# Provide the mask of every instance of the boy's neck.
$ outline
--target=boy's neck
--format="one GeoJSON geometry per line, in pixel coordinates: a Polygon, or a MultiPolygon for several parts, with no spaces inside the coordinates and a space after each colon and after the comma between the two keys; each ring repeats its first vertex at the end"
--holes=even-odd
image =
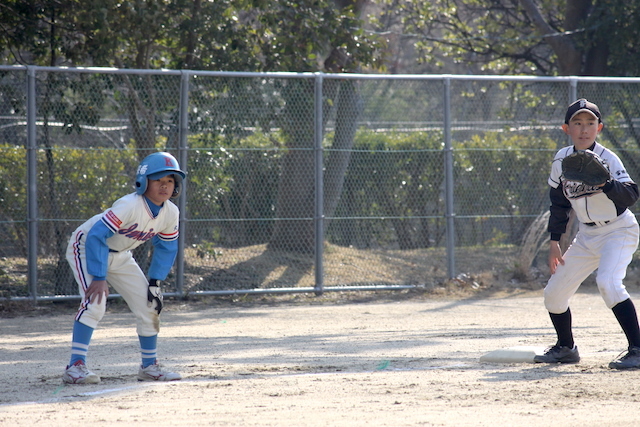
{"type": "Polygon", "coordinates": [[[151,201],[148,197],[144,196],[144,199],[148,206],[154,217],[155,218],[158,214],[164,203],[160,205],[158,205],[151,201]]]}
{"type": "Polygon", "coordinates": [[[150,205],[148,206],[153,206],[151,205],[158,207],[162,207],[163,205],[163,203],[159,205],[156,204],[150,199],[146,196],[144,196],[145,201],[150,205]]]}
{"type": "Polygon", "coordinates": [[[576,150],[593,150],[597,141],[593,141],[588,147],[584,148],[580,148],[576,146],[576,144],[573,145],[575,151],[576,150]]]}

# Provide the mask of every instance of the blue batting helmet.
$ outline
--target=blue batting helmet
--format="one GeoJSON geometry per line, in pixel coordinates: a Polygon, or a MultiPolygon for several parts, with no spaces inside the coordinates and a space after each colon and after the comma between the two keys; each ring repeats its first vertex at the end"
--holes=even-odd
{"type": "Polygon", "coordinates": [[[147,188],[148,179],[156,180],[170,174],[174,175],[175,179],[175,187],[172,197],[178,197],[179,191],[183,179],[186,177],[186,173],[180,169],[178,162],[174,156],[166,152],[156,152],[143,159],[138,167],[135,184],[136,188],[136,194],[143,195],[147,188]]]}

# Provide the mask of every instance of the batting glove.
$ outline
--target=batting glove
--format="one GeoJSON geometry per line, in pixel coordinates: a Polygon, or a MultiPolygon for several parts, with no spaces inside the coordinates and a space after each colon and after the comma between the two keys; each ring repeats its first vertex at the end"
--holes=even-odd
{"type": "Polygon", "coordinates": [[[155,308],[158,314],[159,315],[163,307],[163,296],[160,288],[157,279],[150,279],[149,282],[147,297],[148,301],[148,307],[153,307],[155,301],[155,308]]]}

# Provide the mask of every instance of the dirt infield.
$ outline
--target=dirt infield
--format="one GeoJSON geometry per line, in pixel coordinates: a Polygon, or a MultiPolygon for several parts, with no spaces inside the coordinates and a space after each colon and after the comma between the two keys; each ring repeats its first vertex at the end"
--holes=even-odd
{"type": "Polygon", "coordinates": [[[0,426],[46,425],[71,427],[88,425],[185,426],[497,426],[603,426],[636,425],[640,419],[640,371],[611,371],[606,364],[622,351],[626,342],[613,316],[594,292],[578,293],[572,303],[576,338],[583,360],[575,365],[497,364],[481,363],[478,358],[489,351],[510,346],[545,346],[554,339],[540,290],[502,297],[459,299],[418,297],[392,301],[314,303],[312,298],[292,304],[202,307],[170,302],[163,318],[159,352],[165,365],[182,373],[184,380],[171,383],[138,383],[135,378],[139,356],[132,315],[124,310],[110,311],[96,331],[89,356],[89,367],[103,378],[102,384],[85,386],[62,385],[60,377],[69,355],[71,312],[1,319],[0,364],[0,426]]]}

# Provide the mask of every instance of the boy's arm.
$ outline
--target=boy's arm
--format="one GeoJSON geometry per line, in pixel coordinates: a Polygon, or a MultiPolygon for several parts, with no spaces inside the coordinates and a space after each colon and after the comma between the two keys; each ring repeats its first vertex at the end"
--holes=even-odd
{"type": "Polygon", "coordinates": [[[550,243],[548,259],[548,263],[551,274],[554,274],[559,264],[564,265],[564,260],[562,255],[562,251],[560,247],[559,241],[550,240],[550,243]]]}
{"type": "Polygon", "coordinates": [[[550,192],[550,197],[551,203],[550,210],[550,214],[548,226],[548,230],[551,234],[550,239],[553,241],[559,241],[563,233],[565,233],[571,210],[572,209],[571,204],[564,194],[560,185],[556,187],[551,187],[550,192]]]}
{"type": "MultiPolygon", "coordinates": [[[[607,197],[613,201],[619,211],[627,208],[635,204],[640,196],[637,184],[632,181],[622,182],[615,180],[611,180],[605,184],[602,188],[607,197]]],[[[619,216],[622,212],[618,212],[619,216]]]]}
{"type": "Polygon", "coordinates": [[[152,240],[154,246],[154,250],[148,274],[149,279],[154,279],[162,281],[165,280],[174,263],[178,249],[178,239],[170,240],[164,240],[155,235],[152,240]]]}
{"type": "Polygon", "coordinates": [[[85,246],[86,250],[87,269],[88,273],[94,276],[94,280],[105,280],[107,273],[108,254],[109,250],[106,240],[115,234],[104,224],[104,222],[99,219],[92,227],[88,233],[85,246]]]}
{"type": "Polygon", "coordinates": [[[548,230],[551,234],[550,239],[550,244],[548,258],[548,263],[551,274],[554,274],[559,264],[565,264],[559,242],[561,236],[566,230],[567,225],[572,207],[569,201],[562,190],[562,185],[555,187],[551,187],[550,192],[550,197],[551,203],[548,230]]]}

